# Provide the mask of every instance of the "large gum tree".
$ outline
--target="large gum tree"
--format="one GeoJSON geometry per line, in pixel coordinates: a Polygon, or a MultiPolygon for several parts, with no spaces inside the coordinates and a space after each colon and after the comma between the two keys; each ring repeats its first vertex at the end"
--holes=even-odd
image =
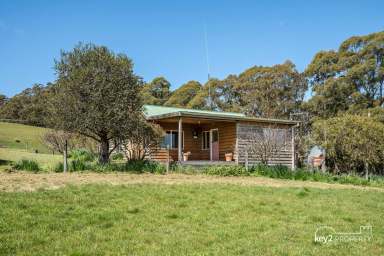
{"type": "Polygon", "coordinates": [[[115,54],[106,47],[89,44],[80,44],[68,52],[62,51],[60,59],[55,61],[55,69],[58,77],[55,89],[55,96],[53,102],[53,117],[56,128],[67,131],[78,133],[96,140],[99,144],[99,163],[107,163],[113,148],[110,144],[111,141],[121,141],[130,136],[133,127],[137,127],[138,123],[142,122],[142,100],[140,96],[140,90],[142,86],[142,79],[134,73],[132,61],[125,54],[115,54]]]}

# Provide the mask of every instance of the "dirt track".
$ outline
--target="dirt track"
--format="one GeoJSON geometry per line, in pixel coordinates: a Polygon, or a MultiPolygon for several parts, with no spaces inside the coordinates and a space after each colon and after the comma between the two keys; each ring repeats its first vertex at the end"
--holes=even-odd
{"type": "Polygon", "coordinates": [[[350,185],[332,184],[318,182],[298,181],[273,179],[261,177],[221,177],[201,175],[170,174],[166,175],[144,174],[136,174],[114,173],[103,174],[95,173],[72,173],[64,174],[48,173],[34,174],[23,172],[15,173],[0,173],[0,191],[34,191],[41,188],[46,189],[56,189],[70,184],[74,185],[89,184],[93,183],[98,184],[109,184],[113,185],[130,184],[232,184],[250,186],[288,187],[308,187],[324,189],[354,189],[384,191],[382,188],[366,187],[350,185]]]}

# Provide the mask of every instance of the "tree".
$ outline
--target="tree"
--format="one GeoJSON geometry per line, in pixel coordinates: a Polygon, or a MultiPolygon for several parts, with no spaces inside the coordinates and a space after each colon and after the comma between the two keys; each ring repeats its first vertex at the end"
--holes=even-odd
{"type": "Polygon", "coordinates": [[[225,79],[226,80],[211,79],[205,84],[197,94],[187,105],[188,108],[201,109],[213,110],[220,111],[240,111],[239,100],[240,95],[233,89],[234,85],[237,81],[235,76],[232,75],[225,79]]]}
{"type": "Polygon", "coordinates": [[[1,94],[0,95],[0,109],[8,100],[8,99],[5,95],[1,94]]]}
{"type": "Polygon", "coordinates": [[[307,84],[304,78],[296,69],[294,63],[287,61],[283,64],[275,65],[271,67],[256,66],[251,68],[240,74],[234,88],[241,97],[239,102],[244,112],[248,113],[250,115],[271,118],[288,118],[290,113],[296,111],[300,107],[307,89],[307,84]]]}
{"type": "Polygon", "coordinates": [[[41,139],[44,144],[50,149],[54,152],[64,153],[65,142],[67,141],[67,146],[68,150],[79,148],[87,149],[89,152],[95,153],[97,149],[95,142],[93,139],[77,134],[67,132],[59,130],[50,130],[43,134],[41,139]]]}
{"type": "Polygon", "coordinates": [[[144,103],[149,104],[158,105],[162,105],[169,99],[170,95],[170,83],[163,77],[158,77],[154,79],[149,83],[145,85],[144,86],[142,92],[144,103]]]}
{"type": "Polygon", "coordinates": [[[307,78],[312,88],[314,95],[305,107],[315,115],[325,117],[334,117],[339,113],[348,110],[355,110],[374,107],[383,105],[384,101],[383,93],[384,75],[384,32],[380,32],[358,37],[355,36],[348,39],[342,43],[337,51],[322,51],[317,53],[305,72],[307,78]]]}
{"type": "Polygon", "coordinates": [[[164,134],[164,132],[160,126],[156,124],[144,122],[141,122],[140,125],[135,127],[132,132],[130,137],[125,140],[122,144],[126,158],[130,160],[143,160],[147,156],[149,156],[152,150],[156,150],[161,141],[161,139],[164,134]]]}
{"type": "Polygon", "coordinates": [[[384,158],[384,124],[371,117],[347,114],[325,120],[316,121],[313,125],[312,138],[315,143],[326,149],[327,165],[333,167],[336,172],[349,172],[354,170],[363,173],[367,176],[370,169],[377,172],[383,167],[382,165],[384,158]]]}
{"type": "Polygon", "coordinates": [[[164,105],[166,106],[181,107],[186,107],[189,102],[190,102],[192,98],[194,98],[201,89],[201,87],[202,87],[200,83],[196,81],[189,81],[174,91],[168,100],[169,101],[166,101],[164,105]]]}
{"type": "Polygon", "coordinates": [[[22,121],[27,124],[38,126],[47,126],[47,122],[46,118],[48,114],[47,103],[50,98],[52,94],[52,87],[51,83],[46,86],[39,84],[34,84],[31,88],[27,88],[4,103],[0,110],[0,114],[1,118],[22,121]]]}
{"type": "Polygon", "coordinates": [[[70,133],[62,131],[51,130],[42,135],[42,139],[43,143],[50,149],[53,151],[56,151],[60,153],[64,153],[65,147],[65,142],[69,140],[68,146],[67,144],[68,149],[72,149],[72,145],[71,141],[73,137],[74,136],[70,133]]]}
{"type": "Polygon", "coordinates": [[[114,148],[110,148],[110,140],[122,140],[130,136],[132,130],[142,118],[142,101],[140,94],[142,83],[141,78],[134,74],[132,61],[125,54],[115,54],[104,46],[96,46],[92,44],[80,44],[69,52],[62,51],[60,60],[55,61],[55,69],[58,76],[54,100],[52,104],[52,116],[57,129],[80,134],[93,139],[99,143],[99,163],[108,163],[110,154],[114,148]]]}
{"type": "Polygon", "coordinates": [[[263,164],[269,164],[271,160],[279,154],[286,146],[286,129],[281,129],[275,126],[271,125],[266,127],[253,127],[246,133],[240,135],[240,139],[248,142],[246,147],[239,149],[241,155],[252,156],[254,157],[263,164]]]}

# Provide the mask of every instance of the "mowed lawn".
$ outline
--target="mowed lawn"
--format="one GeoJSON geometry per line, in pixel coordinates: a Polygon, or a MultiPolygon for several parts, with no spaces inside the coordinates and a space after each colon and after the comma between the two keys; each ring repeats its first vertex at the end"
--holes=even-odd
{"type": "Polygon", "coordinates": [[[55,190],[40,190],[33,192],[0,192],[0,254],[35,255],[190,255],[384,255],[384,192],[352,189],[280,188],[218,184],[182,184],[176,185],[150,184],[115,185],[91,185],[69,186],[55,190]],[[373,226],[373,240],[363,242],[343,242],[327,244],[314,243],[314,235],[317,227],[323,225],[331,226],[338,232],[358,232],[360,226],[369,224],[373,226]]]}

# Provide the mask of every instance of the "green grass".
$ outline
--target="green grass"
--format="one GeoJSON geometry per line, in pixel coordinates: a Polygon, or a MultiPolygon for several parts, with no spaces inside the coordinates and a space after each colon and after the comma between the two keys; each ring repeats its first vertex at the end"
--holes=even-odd
{"type": "Polygon", "coordinates": [[[0,193],[0,254],[21,255],[119,255],[286,255],[384,255],[384,219],[380,217],[384,211],[383,192],[352,190],[327,190],[300,188],[277,188],[225,185],[183,185],[140,185],[118,186],[100,185],[72,186],[56,190],[42,190],[30,193],[0,193]],[[371,224],[373,228],[373,240],[363,242],[343,242],[328,244],[319,244],[314,242],[314,236],[317,226],[328,225],[341,232],[355,232],[359,230],[359,225],[371,224]]]}
{"type": "Polygon", "coordinates": [[[42,135],[49,129],[45,128],[13,123],[0,122],[0,147],[4,147],[18,149],[23,149],[29,152],[33,152],[37,150],[42,153],[50,153],[50,150],[45,146],[41,140],[42,135]]]}
{"type": "MultiPolygon", "coordinates": [[[[39,153],[38,154],[26,151],[21,149],[1,148],[0,149],[0,159],[3,160],[15,162],[21,161],[22,159],[33,160],[39,163],[44,170],[51,170],[58,162],[62,161],[62,156],[60,155],[45,154],[39,153]]],[[[9,165],[6,165],[7,168],[9,168],[9,165]]]]}

